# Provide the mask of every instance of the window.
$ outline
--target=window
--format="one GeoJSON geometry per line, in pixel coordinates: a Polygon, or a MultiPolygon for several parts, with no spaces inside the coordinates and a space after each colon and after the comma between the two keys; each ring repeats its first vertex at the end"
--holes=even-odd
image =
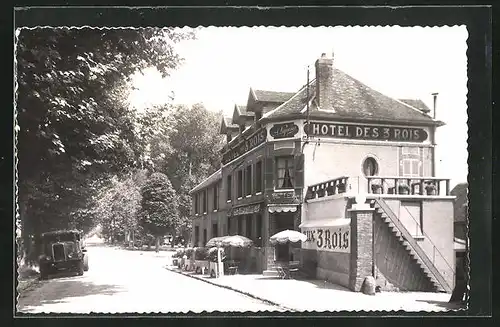
{"type": "Polygon", "coordinates": [[[228,176],[227,177],[227,200],[230,201],[232,200],[232,176],[230,175],[228,176]]]}
{"type": "Polygon", "coordinates": [[[239,127],[240,134],[241,133],[243,133],[245,129],[245,125],[244,124],[240,124],[239,127]]]}
{"type": "Polygon", "coordinates": [[[219,236],[218,235],[218,223],[217,225],[216,223],[212,225],[212,238],[215,237],[219,236]]]}
{"type": "Polygon", "coordinates": [[[240,169],[237,173],[237,197],[240,198],[243,196],[243,171],[241,170],[240,169]]]}
{"type": "Polygon", "coordinates": [[[204,190],[202,194],[203,196],[203,213],[206,213],[207,211],[207,203],[208,205],[207,196],[207,190],[204,190]]]}
{"type": "Polygon", "coordinates": [[[378,174],[378,165],[376,160],[372,157],[369,157],[365,159],[363,163],[363,174],[366,176],[374,176],[378,174]]]}
{"type": "Polygon", "coordinates": [[[218,199],[219,187],[219,183],[218,183],[214,185],[213,192],[213,210],[218,210],[219,208],[218,199]]]}
{"type": "Polygon", "coordinates": [[[280,157],[276,159],[277,175],[277,183],[276,188],[281,189],[288,189],[293,188],[293,180],[294,172],[293,161],[293,157],[280,157]]]}
{"type": "Polygon", "coordinates": [[[199,242],[199,226],[195,226],[195,235],[194,246],[197,246],[199,242]]]}
{"type": "Polygon", "coordinates": [[[203,231],[203,242],[202,246],[206,246],[205,245],[207,242],[207,231],[206,227],[203,231]]]}
{"type": "Polygon", "coordinates": [[[194,208],[195,214],[199,214],[199,193],[195,193],[194,196],[194,208]]]}
{"type": "Polygon", "coordinates": [[[420,150],[422,150],[418,147],[402,147],[402,152],[401,150],[402,155],[401,162],[401,175],[405,177],[421,177],[421,171],[420,173],[422,163],[421,159],[420,150]]]}
{"type": "Polygon", "coordinates": [[[227,234],[230,235],[231,235],[231,218],[232,217],[228,216],[227,221],[227,234]]]}
{"type": "Polygon", "coordinates": [[[247,215],[246,218],[246,237],[250,238],[251,240],[252,234],[252,221],[253,215],[247,215]]]}
{"type": "Polygon", "coordinates": [[[246,167],[246,172],[245,181],[246,191],[245,195],[251,195],[252,193],[252,165],[250,165],[246,167]]]}
{"type": "Polygon", "coordinates": [[[262,192],[262,182],[263,174],[262,165],[262,161],[258,161],[256,164],[255,171],[255,191],[258,192],[262,192]]]}

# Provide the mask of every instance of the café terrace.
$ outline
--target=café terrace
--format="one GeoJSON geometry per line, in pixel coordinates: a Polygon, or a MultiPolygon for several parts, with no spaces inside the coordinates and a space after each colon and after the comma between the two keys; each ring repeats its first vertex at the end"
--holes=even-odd
{"type": "Polygon", "coordinates": [[[291,262],[298,262],[301,271],[315,278],[329,280],[358,292],[365,277],[373,276],[381,289],[390,289],[451,292],[455,282],[455,261],[453,227],[453,200],[448,179],[435,176],[435,130],[445,124],[435,119],[436,94],[433,112],[419,99],[393,99],[370,88],[335,67],[333,57],[323,54],[315,63],[315,78],[307,81],[305,86],[292,93],[250,89],[246,105],[235,105],[232,117],[223,117],[219,131],[228,141],[221,153],[221,168],[191,190],[193,227],[191,244],[203,247],[210,238],[228,235],[244,235],[255,242],[245,255],[246,270],[271,276],[275,274],[277,267],[285,267],[291,262]],[[272,235],[283,230],[297,230],[308,236],[304,242],[272,245],[268,240],[272,235]]]}

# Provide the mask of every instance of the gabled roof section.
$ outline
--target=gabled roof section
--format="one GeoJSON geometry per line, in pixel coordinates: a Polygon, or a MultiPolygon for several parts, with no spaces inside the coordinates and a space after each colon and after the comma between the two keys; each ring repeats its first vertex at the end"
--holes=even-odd
{"type": "Polygon", "coordinates": [[[223,116],[221,120],[221,124],[219,133],[224,135],[227,134],[228,130],[231,129],[238,129],[238,125],[232,123],[232,118],[223,116]]]}
{"type": "Polygon", "coordinates": [[[292,97],[295,93],[291,92],[279,92],[275,91],[259,90],[254,90],[255,98],[256,101],[263,102],[283,103],[292,97]]]}
{"type": "Polygon", "coordinates": [[[240,121],[241,117],[244,117],[246,121],[249,118],[253,118],[255,114],[253,112],[249,111],[247,111],[247,106],[242,105],[238,105],[236,104],[234,108],[233,113],[232,119],[233,123],[237,124],[238,126],[241,122],[240,121]]]}
{"type": "MultiPolygon", "coordinates": [[[[374,120],[372,121],[415,123],[426,125],[443,125],[444,123],[434,120],[430,117],[418,109],[403,102],[392,98],[372,89],[350,76],[335,68],[333,74],[333,106],[332,110],[325,111],[319,110],[315,101],[311,101],[309,111],[310,118],[323,119],[374,120]]],[[[306,114],[304,108],[307,104],[306,99],[307,87],[303,87],[293,96],[287,101],[275,109],[264,115],[263,119],[272,120],[276,120],[305,117],[306,114]]],[[[310,97],[313,97],[315,92],[315,83],[311,82],[309,88],[310,97]]]]}
{"type": "Polygon", "coordinates": [[[422,100],[418,99],[400,99],[398,100],[421,111],[425,113],[429,113],[431,111],[428,107],[422,100]]]}
{"type": "Polygon", "coordinates": [[[190,195],[209,186],[211,186],[223,178],[222,177],[221,169],[220,169],[208,177],[194,188],[189,192],[190,195]]]}
{"type": "Polygon", "coordinates": [[[286,101],[296,93],[290,92],[285,92],[262,90],[255,90],[252,88],[250,88],[247,104],[247,112],[253,112],[257,103],[262,103],[280,105],[286,101]]]}

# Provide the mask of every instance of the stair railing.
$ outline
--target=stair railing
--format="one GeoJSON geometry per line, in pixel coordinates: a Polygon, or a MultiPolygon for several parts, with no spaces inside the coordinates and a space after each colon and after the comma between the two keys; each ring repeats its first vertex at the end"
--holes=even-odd
{"type": "Polygon", "coordinates": [[[437,247],[432,241],[430,237],[428,235],[423,229],[418,221],[405,206],[403,206],[406,211],[416,224],[416,229],[421,232],[424,237],[428,240],[433,247],[433,257],[432,262],[435,266],[436,258],[436,254],[441,257],[444,262],[447,266],[453,277],[454,279],[455,277],[455,271],[438,248],[437,247]]]}
{"type": "Polygon", "coordinates": [[[401,233],[404,240],[407,241],[423,262],[428,268],[436,279],[447,292],[451,292],[451,287],[446,281],[422,249],[416,242],[412,236],[397,217],[390,207],[381,199],[375,199],[375,202],[381,207],[401,233]]]}

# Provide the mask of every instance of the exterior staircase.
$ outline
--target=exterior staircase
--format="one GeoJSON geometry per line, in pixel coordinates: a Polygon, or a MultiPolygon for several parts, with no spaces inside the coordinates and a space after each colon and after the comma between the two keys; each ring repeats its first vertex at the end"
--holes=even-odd
{"type": "Polygon", "coordinates": [[[434,287],[434,290],[440,292],[445,292],[450,293],[452,290],[450,286],[445,280],[429,258],[408,231],[403,225],[395,214],[382,199],[375,199],[370,201],[371,207],[375,209],[375,213],[388,225],[389,229],[396,237],[403,246],[404,246],[410,257],[416,261],[422,272],[434,287]]]}

